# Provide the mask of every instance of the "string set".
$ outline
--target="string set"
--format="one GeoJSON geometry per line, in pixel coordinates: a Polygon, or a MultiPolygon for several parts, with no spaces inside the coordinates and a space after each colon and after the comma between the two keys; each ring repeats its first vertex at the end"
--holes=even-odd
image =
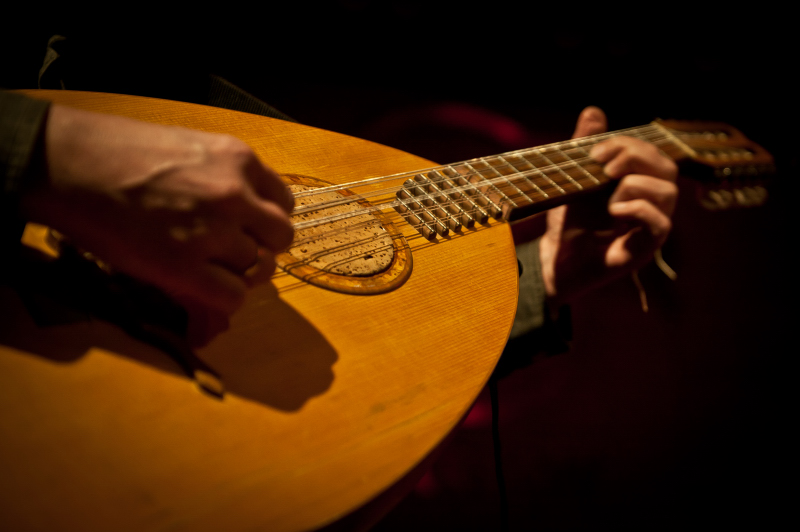
{"type": "MultiPolygon", "coordinates": [[[[395,193],[404,188],[396,186],[347,196],[341,195],[337,199],[301,206],[294,211],[293,216],[359,202],[359,209],[349,212],[335,214],[294,223],[296,231],[324,225],[369,213],[383,212],[388,209],[408,210],[413,213],[416,201],[443,199],[448,202],[458,202],[460,197],[469,198],[476,193],[488,204],[483,206],[499,211],[504,201],[509,202],[511,207],[517,207],[516,201],[525,200],[525,204],[536,203],[531,197],[531,192],[536,192],[542,200],[550,197],[530,178],[543,179],[542,186],[555,189],[562,196],[567,194],[559,184],[550,178],[546,172],[559,171],[579,190],[585,187],[562,169],[577,167],[594,180],[588,185],[596,185],[600,182],[580,165],[595,162],[588,154],[585,148],[612,137],[627,135],[643,139],[658,146],[672,142],[670,132],[659,126],[651,124],[608,133],[604,133],[564,142],[553,143],[535,148],[526,148],[486,158],[478,158],[453,164],[386,176],[382,176],[354,182],[317,188],[296,193],[296,198],[312,197],[317,195],[407,179],[432,173],[441,175],[443,180],[460,179],[462,184],[441,190],[425,191],[424,196],[396,197],[395,193]],[[580,149],[587,155],[577,158],[568,156],[569,160],[540,166],[533,165],[525,156],[535,156],[547,158],[547,150],[554,148],[564,155],[564,150],[580,149]],[[520,156],[531,168],[520,172],[507,159],[520,156]],[[474,165],[486,165],[488,171],[498,172],[498,177],[484,177],[480,170],[475,170],[474,165]],[[511,194],[499,190],[498,186],[510,186],[518,191],[511,194]],[[527,194],[514,184],[514,180],[532,190],[527,194]],[[494,166],[486,162],[490,159],[506,162],[494,166]],[[465,174],[455,171],[454,167],[469,168],[465,174]],[[496,196],[502,199],[499,204],[494,202],[490,196],[496,196]],[[511,173],[504,175],[497,171],[510,169],[511,173]],[[482,189],[490,189],[497,191],[488,195],[482,189]],[[378,198],[374,203],[365,201],[378,198]]],[[[320,240],[355,227],[351,225],[347,227],[332,227],[327,232],[296,241],[295,245],[314,240],[320,240]]],[[[407,216],[407,221],[419,231],[424,222],[413,223],[407,216]]]]}
{"type": "MultiPolygon", "coordinates": [[[[453,164],[369,179],[314,189],[297,193],[295,197],[300,198],[368,186],[390,181],[395,182],[401,179],[412,179],[416,176],[439,172],[445,179],[461,178],[468,182],[458,186],[452,186],[444,190],[427,192],[423,199],[444,199],[449,202],[453,197],[477,191],[492,203],[491,207],[499,210],[501,206],[491,201],[479,188],[493,188],[500,197],[511,202],[512,208],[517,206],[515,200],[524,200],[526,204],[534,203],[529,194],[517,188],[513,181],[530,185],[544,200],[549,197],[530,177],[546,179],[545,186],[555,188],[562,195],[566,194],[560,185],[551,179],[547,172],[559,171],[566,168],[594,162],[588,155],[563,162],[555,163],[520,171],[507,162],[496,166],[489,165],[488,171],[511,168],[513,173],[487,178],[474,168],[466,174],[457,173],[452,167],[470,167],[474,164],[487,164],[486,159],[507,159],[514,156],[535,155],[546,156],[547,148],[566,149],[584,148],[610,138],[622,135],[635,136],[658,146],[672,142],[667,131],[655,125],[647,125],[588,137],[509,152],[488,158],[478,158],[453,164]],[[499,190],[498,186],[512,185],[519,192],[510,195],[499,190]],[[442,172],[449,168],[452,176],[442,172]],[[478,177],[480,181],[470,181],[478,177]]],[[[389,209],[401,208],[410,209],[417,197],[387,199],[387,195],[392,195],[403,187],[393,187],[365,192],[354,196],[341,196],[339,199],[302,206],[294,210],[294,216],[358,202],[362,202],[360,210],[294,223],[297,231],[342,220],[369,212],[380,212],[389,209]],[[378,202],[366,204],[364,200],[383,198],[378,202]]],[[[571,183],[580,189],[584,186],[565,173],[571,183]]]]}

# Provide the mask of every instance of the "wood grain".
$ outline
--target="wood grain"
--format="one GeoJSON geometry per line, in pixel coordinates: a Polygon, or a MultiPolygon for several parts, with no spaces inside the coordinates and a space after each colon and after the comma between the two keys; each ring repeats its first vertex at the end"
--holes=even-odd
{"type": "MultiPolygon", "coordinates": [[[[114,325],[98,320],[46,327],[33,320],[14,289],[2,286],[3,318],[0,328],[0,437],[1,441],[0,528],[18,530],[310,530],[331,522],[364,504],[415,466],[450,432],[483,387],[505,344],[516,308],[517,265],[509,226],[496,223],[431,244],[398,217],[396,222],[411,246],[415,266],[409,280],[393,292],[369,296],[343,294],[312,286],[279,271],[270,282],[251,291],[243,308],[233,316],[230,329],[196,354],[220,373],[229,393],[220,401],[203,394],[164,353],[129,337],[114,325]]],[[[62,91],[25,91],[29,95],[82,109],[233,135],[247,142],[263,161],[282,174],[308,175],[337,184],[427,167],[432,163],[398,150],[335,133],[273,119],[197,105],[128,96],[62,91]]]]}

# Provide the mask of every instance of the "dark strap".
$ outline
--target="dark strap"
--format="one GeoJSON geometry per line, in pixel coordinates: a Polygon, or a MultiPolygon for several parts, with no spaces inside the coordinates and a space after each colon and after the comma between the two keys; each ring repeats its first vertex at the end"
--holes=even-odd
{"type": "Polygon", "coordinates": [[[210,81],[208,96],[208,105],[226,109],[250,113],[293,122],[297,121],[285,114],[224,79],[215,75],[209,75],[210,81]]]}

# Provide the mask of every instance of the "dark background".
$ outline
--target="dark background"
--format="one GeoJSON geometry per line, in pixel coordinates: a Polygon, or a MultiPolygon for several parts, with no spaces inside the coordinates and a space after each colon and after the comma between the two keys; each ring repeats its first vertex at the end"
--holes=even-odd
{"type": "Polygon", "coordinates": [[[572,120],[585,105],[594,104],[608,111],[613,129],[646,123],[654,118],[718,119],[733,122],[759,141],[780,141],[797,114],[794,104],[788,106],[797,90],[791,73],[798,60],[787,13],[777,12],[764,2],[728,9],[696,3],[690,6],[661,6],[657,9],[626,10],[609,6],[552,5],[498,0],[470,6],[457,2],[343,0],[289,4],[264,3],[258,8],[231,1],[204,9],[148,9],[124,2],[102,9],[14,7],[2,22],[0,87],[34,87],[48,36],[58,33],[67,35],[72,45],[67,87],[201,100],[200,79],[205,72],[220,75],[302,122],[351,134],[360,133],[386,114],[433,103],[457,102],[475,105],[512,118],[534,132],[541,132],[560,140],[571,132],[572,120]]]}
{"type": "MultiPolygon", "coordinates": [[[[304,123],[382,142],[443,163],[569,137],[579,110],[590,103],[606,110],[613,129],[643,124],[657,117],[721,120],[736,126],[777,154],[780,168],[765,208],[707,212],[695,202],[695,186],[682,178],[680,204],[664,256],[680,277],[673,283],[651,265],[641,272],[651,311],[643,314],[631,279],[623,279],[573,305],[575,335],[571,353],[538,361],[500,382],[501,428],[513,530],[673,529],[677,526],[774,528],[787,515],[794,476],[788,428],[796,395],[788,377],[794,353],[789,332],[796,298],[788,248],[795,239],[789,205],[797,172],[796,136],[796,41],[782,22],[787,16],[764,3],[703,9],[698,5],[651,5],[636,12],[607,6],[517,4],[503,0],[476,6],[415,1],[302,3],[296,6],[245,7],[233,3],[160,16],[131,4],[116,4],[107,11],[16,11],[3,20],[0,86],[33,88],[49,35],[65,33],[73,44],[68,88],[126,93],[199,101],[206,73],[218,74],[304,123]]],[[[485,393],[437,463],[407,499],[376,528],[381,531],[420,529],[492,530],[500,526],[485,393]]]]}

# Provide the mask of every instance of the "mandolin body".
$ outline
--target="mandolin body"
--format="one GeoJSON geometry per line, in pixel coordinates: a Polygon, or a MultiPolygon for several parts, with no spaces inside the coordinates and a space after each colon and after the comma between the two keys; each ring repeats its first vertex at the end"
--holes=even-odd
{"type": "MultiPolygon", "coordinates": [[[[231,319],[230,327],[195,355],[219,376],[226,390],[220,399],[204,392],[169,355],[152,344],[133,338],[115,323],[55,305],[48,306],[49,320],[30,304],[47,298],[46,282],[32,296],[10,279],[0,287],[3,318],[0,322],[0,528],[11,530],[259,530],[282,531],[316,529],[347,515],[399,480],[430,453],[459,422],[485,384],[502,351],[514,317],[517,294],[517,264],[509,225],[493,221],[431,241],[423,237],[398,214],[391,220],[406,242],[414,263],[409,276],[386,292],[370,294],[347,293],[313,285],[279,270],[270,282],[250,290],[242,308],[231,319]]],[[[306,176],[336,184],[430,167],[429,161],[371,142],[279,120],[191,104],[120,95],[58,91],[26,91],[28,95],[83,109],[235,136],[247,142],[264,162],[281,174],[306,176]]]]}

